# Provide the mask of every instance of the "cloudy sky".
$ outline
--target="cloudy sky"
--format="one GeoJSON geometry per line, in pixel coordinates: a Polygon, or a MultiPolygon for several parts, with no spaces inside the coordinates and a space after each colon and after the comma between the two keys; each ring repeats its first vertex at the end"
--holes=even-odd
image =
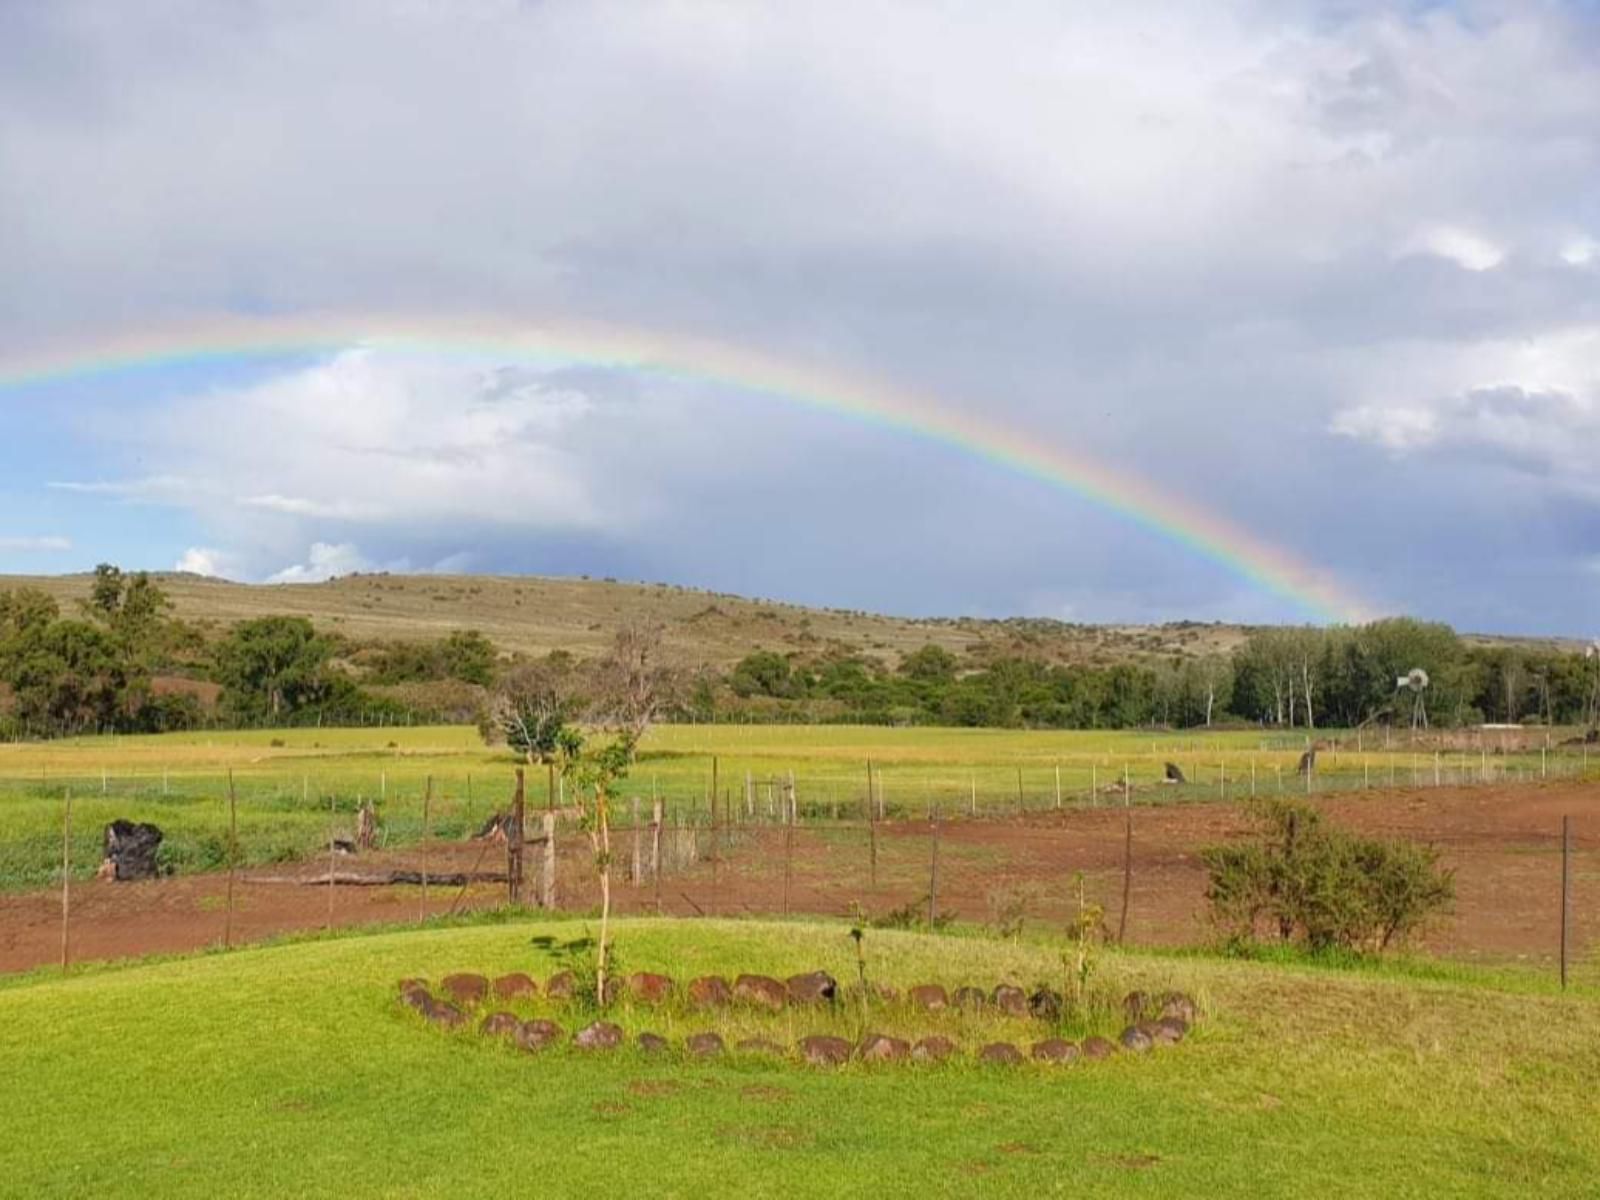
{"type": "Polygon", "coordinates": [[[914,613],[1032,614],[1079,620],[1304,619],[1307,607],[1091,499],[942,444],[695,373],[635,371],[440,345],[322,344],[18,381],[29,362],[93,362],[104,343],[229,320],[354,329],[361,314],[559,322],[720,344],[824,374],[874,380],[1148,483],[1183,509],[1229,522],[1377,612],[1409,611],[1477,629],[1590,634],[1600,616],[1600,10],[1592,3],[881,4],[545,4],[507,0],[22,2],[0,5],[0,572],[55,573],[103,560],[261,580],[310,580],[361,569],[576,573],[681,582],[801,601],[914,613]]]}

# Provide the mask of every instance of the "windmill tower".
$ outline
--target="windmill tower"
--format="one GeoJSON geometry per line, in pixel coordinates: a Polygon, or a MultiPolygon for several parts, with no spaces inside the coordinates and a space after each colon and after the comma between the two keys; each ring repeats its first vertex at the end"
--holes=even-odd
{"type": "Polygon", "coordinates": [[[1412,706],[1411,727],[1414,732],[1419,728],[1427,729],[1428,725],[1425,701],[1425,693],[1430,681],[1427,672],[1418,666],[1397,679],[1397,691],[1405,690],[1410,692],[1413,699],[1412,706]]]}

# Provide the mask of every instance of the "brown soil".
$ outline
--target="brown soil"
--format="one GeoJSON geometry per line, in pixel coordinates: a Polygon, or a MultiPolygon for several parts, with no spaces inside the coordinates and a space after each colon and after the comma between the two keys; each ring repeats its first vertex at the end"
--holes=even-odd
{"type": "MultiPolygon", "coordinates": [[[[1573,817],[1573,945],[1578,959],[1600,942],[1600,787],[1564,783],[1501,788],[1442,788],[1345,795],[1318,802],[1331,820],[1358,830],[1431,842],[1458,873],[1456,909],[1424,937],[1427,948],[1456,957],[1551,962],[1558,947],[1561,817],[1573,817]]],[[[965,921],[997,921],[1008,904],[1031,923],[1060,922],[1075,905],[1075,875],[1082,872],[1088,902],[1102,904],[1112,933],[1120,922],[1125,811],[1107,808],[1042,814],[1008,820],[949,820],[940,826],[938,908],[965,921]]],[[[787,891],[790,911],[846,916],[859,907],[877,917],[904,906],[925,910],[932,838],[926,820],[878,825],[876,886],[871,880],[871,831],[863,823],[829,825],[797,830],[787,891]]],[[[1131,944],[1190,944],[1207,938],[1199,848],[1240,835],[1240,812],[1232,805],[1207,803],[1133,809],[1133,876],[1126,934],[1131,944]]],[[[73,961],[186,951],[222,943],[227,878],[213,874],[135,884],[83,883],[72,890],[70,950],[73,961]]],[[[730,829],[721,860],[661,879],[659,910],[670,915],[745,915],[783,912],[785,898],[783,837],[769,826],[730,829]]],[[[232,938],[238,944],[329,922],[329,888],[262,882],[268,872],[249,872],[238,878],[232,938]]],[[[59,892],[0,895],[0,971],[16,971],[59,961],[61,920],[59,892]]],[[[387,887],[333,888],[332,923],[340,926],[416,920],[421,911],[420,888],[387,887]]],[[[584,909],[598,903],[586,846],[577,832],[565,837],[558,875],[560,904],[584,909]]],[[[466,890],[430,888],[428,913],[501,904],[506,886],[484,884],[466,890]]],[[[430,851],[429,869],[468,871],[478,859],[479,845],[437,846],[430,851]]],[[[613,891],[621,913],[657,911],[657,888],[623,883],[613,891]]],[[[340,870],[378,870],[421,865],[414,852],[343,860],[340,870]]],[[[624,830],[613,839],[621,862],[631,861],[630,835],[624,830]]],[[[301,874],[318,874],[326,865],[306,864],[301,874]]],[[[529,854],[532,881],[540,855],[529,854]]]]}

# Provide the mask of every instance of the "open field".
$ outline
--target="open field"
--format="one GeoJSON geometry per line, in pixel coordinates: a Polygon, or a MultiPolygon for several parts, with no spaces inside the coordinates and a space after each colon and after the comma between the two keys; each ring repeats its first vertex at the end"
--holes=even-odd
{"type": "MultiPolygon", "coordinates": [[[[583,925],[531,922],[346,938],[105,970],[63,980],[42,975],[0,986],[0,1052],[10,1083],[0,1094],[0,1176],[17,1196],[485,1195],[532,1185],[552,1194],[922,1196],[987,1194],[1044,1195],[1466,1196],[1587,1194],[1600,1167],[1593,1080],[1600,1071],[1600,998],[1507,988],[1468,971],[1440,980],[1109,952],[1096,979],[1107,989],[1185,987],[1208,1013],[1188,1042],[1146,1056],[1064,1068],[975,1066],[814,1069],[756,1058],[703,1063],[646,1059],[629,1049],[594,1058],[561,1048],[536,1057],[424,1026],[394,1002],[395,978],[522,969],[543,979],[557,966],[532,940],[577,936],[583,925]]],[[[616,932],[626,969],[785,973],[820,968],[852,978],[851,946],[841,925],[624,921],[616,932]]],[[[872,978],[897,983],[1055,979],[1060,963],[1052,947],[873,931],[866,944],[872,978]]],[[[807,1019],[789,1013],[768,1021],[785,1038],[810,1032],[807,1019]]],[[[616,1019],[632,1034],[660,1021],[627,1006],[616,1019]]],[[[872,1020],[913,1033],[916,1018],[884,1008],[872,1020]]],[[[681,1037],[691,1024],[672,1017],[663,1031],[681,1037]]]]}
{"type": "MultiPolygon", "coordinates": [[[[178,871],[226,865],[228,772],[233,772],[239,804],[241,862],[249,865],[293,861],[327,846],[332,800],[335,828],[346,837],[361,799],[376,800],[390,848],[413,844],[423,832],[423,798],[432,779],[429,828],[433,835],[456,839],[509,799],[515,762],[506,752],[485,747],[470,727],[257,731],[70,740],[0,746],[0,890],[43,886],[59,876],[63,798],[71,791],[75,814],[72,859],[80,879],[98,864],[100,829],[114,817],[155,822],[168,833],[167,858],[178,871]]],[[[1120,803],[1125,770],[1134,805],[1237,799],[1251,793],[1306,792],[1306,781],[1294,772],[1306,738],[1245,731],[1191,736],[1135,732],[1066,732],[830,726],[674,726],[652,729],[621,797],[661,795],[670,820],[707,825],[714,760],[720,809],[770,817],[791,772],[803,824],[865,816],[867,763],[872,762],[874,798],[887,817],[924,817],[933,805],[947,816],[1036,812],[1064,807],[1120,803]],[[1166,762],[1178,763],[1192,782],[1180,787],[1159,784],[1166,762]]],[[[1559,746],[1558,730],[1547,753],[1540,733],[1440,734],[1412,742],[1329,733],[1310,790],[1318,793],[1487,782],[1492,785],[1582,777],[1590,764],[1585,749],[1559,746]]],[[[550,779],[536,768],[529,779],[533,802],[544,801],[550,779]]]]}

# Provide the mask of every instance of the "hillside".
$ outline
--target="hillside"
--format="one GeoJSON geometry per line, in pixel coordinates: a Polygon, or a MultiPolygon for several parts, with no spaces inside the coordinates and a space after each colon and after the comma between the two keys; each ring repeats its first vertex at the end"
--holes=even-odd
{"type": "MultiPolygon", "coordinates": [[[[433,639],[456,629],[477,628],[504,649],[538,654],[561,647],[581,656],[603,651],[617,627],[640,618],[660,621],[675,652],[692,661],[726,668],[755,648],[816,652],[835,649],[890,661],[932,642],[959,654],[1024,653],[1062,662],[1101,664],[1143,657],[1197,654],[1229,650],[1247,635],[1246,627],[1184,623],[1150,627],[1073,625],[1049,620],[908,619],[848,610],[812,608],[664,584],[639,584],[587,579],[530,577],[355,575],[320,584],[251,586],[178,573],[157,576],[183,620],[223,625],[271,614],[305,615],[322,629],[360,639],[433,639]]],[[[88,594],[88,575],[52,577],[0,576],[0,589],[29,585],[46,590],[68,609],[88,594]]]]}

